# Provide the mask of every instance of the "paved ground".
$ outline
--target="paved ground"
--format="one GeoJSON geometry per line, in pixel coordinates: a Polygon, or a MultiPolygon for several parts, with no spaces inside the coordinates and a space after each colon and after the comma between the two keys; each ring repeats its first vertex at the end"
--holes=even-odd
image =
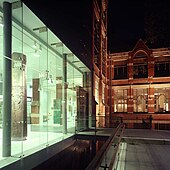
{"type": "Polygon", "coordinates": [[[142,129],[125,129],[124,134],[123,136],[125,137],[138,138],[153,139],[168,140],[170,140],[170,131],[158,130],[142,129]]]}
{"type": "MultiPolygon", "coordinates": [[[[123,136],[123,141],[124,141],[121,145],[120,157],[119,160],[117,168],[119,170],[170,170],[170,131],[157,130],[147,129],[125,129],[123,136]]],[[[114,128],[107,129],[103,129],[101,128],[96,130],[96,135],[104,135],[109,136],[114,132],[114,128]]],[[[92,130],[92,131],[83,132],[80,134],[94,135],[94,131],[92,130]]]]}
{"type": "MultiPolygon", "coordinates": [[[[137,138],[141,138],[152,139],[150,138],[157,139],[161,139],[170,140],[170,131],[159,130],[143,129],[125,129],[124,134],[123,136],[126,137],[137,138]]],[[[92,129],[87,131],[81,132],[79,132],[79,134],[94,135],[109,136],[114,133],[115,128],[96,128],[96,134],[94,129],[92,129]]]]}
{"type": "MultiPolygon", "coordinates": [[[[120,148],[120,155],[118,163],[117,170],[170,170],[170,131],[153,130],[147,129],[125,129],[123,137],[123,141],[120,148]]],[[[90,158],[89,149],[82,149],[86,145],[83,143],[77,145],[82,146],[78,149],[83,151],[79,152],[69,148],[54,159],[54,158],[50,161],[43,164],[34,169],[36,170],[43,169],[43,168],[48,169],[55,169],[59,167],[62,169],[72,169],[76,170],[85,169],[82,165],[82,160],[85,160],[85,158],[90,158]],[[57,162],[60,163],[61,164],[57,164],[57,162]],[[66,164],[62,162],[67,162],[66,164]]],[[[104,129],[100,128],[95,131],[93,129],[85,132],[80,132],[79,134],[93,135],[95,134],[99,136],[109,136],[116,130],[112,128],[108,129],[104,129]]],[[[89,161],[88,159],[86,163],[89,161]]]]}
{"type": "Polygon", "coordinates": [[[105,136],[109,136],[114,133],[115,129],[116,128],[99,128],[95,129],[91,129],[77,133],[79,134],[88,135],[92,135],[105,136]]]}
{"type": "Polygon", "coordinates": [[[126,142],[122,143],[121,147],[119,163],[118,164],[118,169],[121,170],[169,170],[170,168],[170,131],[147,130],[134,129],[126,129],[124,133],[124,137],[126,142]]]}
{"type": "Polygon", "coordinates": [[[170,157],[170,145],[159,145],[151,144],[133,143],[122,143],[122,147],[121,148],[119,161],[117,170],[169,170],[170,168],[170,161],[169,163],[170,157]]]}

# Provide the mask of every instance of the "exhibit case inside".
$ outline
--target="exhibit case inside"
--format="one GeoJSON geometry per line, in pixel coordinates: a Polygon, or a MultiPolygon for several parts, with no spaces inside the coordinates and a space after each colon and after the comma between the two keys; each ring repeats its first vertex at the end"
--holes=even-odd
{"type": "Polygon", "coordinates": [[[26,5],[19,1],[11,3],[0,1],[0,66],[0,151],[0,160],[13,156],[21,158],[30,152],[34,152],[42,147],[47,147],[51,144],[65,139],[70,136],[75,134],[78,130],[83,130],[89,127],[89,123],[88,118],[91,114],[91,107],[89,103],[91,100],[91,73],[88,67],[48,28],[26,5]],[[78,122],[80,118],[82,122],[78,122]]]}

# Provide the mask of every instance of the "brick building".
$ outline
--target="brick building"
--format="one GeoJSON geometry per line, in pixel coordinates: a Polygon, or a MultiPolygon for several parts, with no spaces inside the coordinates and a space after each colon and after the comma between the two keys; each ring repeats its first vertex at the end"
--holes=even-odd
{"type": "Polygon", "coordinates": [[[149,116],[151,115],[153,119],[153,128],[169,128],[170,114],[170,48],[163,48],[151,49],[145,45],[145,43],[140,39],[131,51],[107,54],[107,8],[108,0],[100,1],[94,0],[93,30],[93,70],[94,88],[93,93],[98,104],[96,108],[96,112],[97,126],[102,127],[111,127],[115,125],[117,121],[124,121],[130,128],[139,127],[143,120],[144,121],[149,122],[149,116]]]}

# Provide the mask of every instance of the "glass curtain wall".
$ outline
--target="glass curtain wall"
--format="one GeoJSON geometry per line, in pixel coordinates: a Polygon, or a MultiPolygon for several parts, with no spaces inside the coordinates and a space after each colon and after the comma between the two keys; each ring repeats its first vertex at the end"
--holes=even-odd
{"type": "MultiPolygon", "coordinates": [[[[12,16],[17,16],[17,20],[16,20],[12,17],[12,55],[11,53],[12,65],[12,75],[11,81],[12,79],[12,90],[11,107],[12,111],[11,112],[11,156],[15,155],[19,157],[23,155],[23,141],[26,139],[27,135],[27,116],[26,107],[27,109],[26,103],[27,97],[26,82],[26,71],[27,59],[25,53],[24,55],[23,46],[23,27],[20,25],[16,24],[16,22],[21,21],[22,23],[23,19],[23,9],[21,5],[19,8],[10,9],[12,10],[12,16]]],[[[6,76],[5,74],[4,77],[6,76]]]]}
{"type": "MultiPolygon", "coordinates": [[[[11,63],[12,90],[11,105],[12,110],[11,117],[12,115],[11,132],[11,156],[20,157],[29,153],[36,152],[35,148],[39,149],[62,140],[74,134],[76,129],[77,105],[78,102],[77,91],[80,87],[84,90],[83,83],[83,76],[84,72],[91,72],[49,29],[23,4],[19,4],[17,7],[12,9],[12,53],[10,61],[11,63]]],[[[3,95],[2,91],[3,79],[3,55],[3,27],[0,26],[0,96],[0,134],[2,137],[2,117],[3,95]]],[[[2,8],[1,9],[0,17],[3,17],[2,8]]],[[[2,143],[0,146],[0,151],[2,154],[2,143]]],[[[0,159],[3,159],[3,155],[1,154],[0,159]]],[[[88,106],[88,101],[84,104],[88,106]]],[[[86,111],[85,114],[89,114],[86,111]]]]}
{"type": "Polygon", "coordinates": [[[83,77],[82,73],[73,67],[73,64],[76,63],[80,63],[80,61],[76,56],[71,53],[67,55],[68,64],[67,65],[67,99],[67,124],[68,132],[72,132],[76,130],[75,127],[76,124],[77,126],[77,109],[78,111],[77,102],[77,98],[78,100],[77,93],[78,87],[83,87],[83,77]]]}
{"type": "MultiPolygon", "coordinates": [[[[3,107],[2,109],[3,105],[3,90],[2,92],[3,88],[2,90],[3,78],[3,42],[2,44],[3,40],[3,26],[4,25],[0,24],[0,138],[2,141],[2,120],[3,122],[2,116],[3,118],[2,113],[3,115],[2,111],[3,107]]],[[[2,156],[2,143],[1,141],[0,148],[0,159],[2,156]]],[[[0,12],[0,17],[1,21],[3,17],[3,13],[1,12],[0,12]]]]}

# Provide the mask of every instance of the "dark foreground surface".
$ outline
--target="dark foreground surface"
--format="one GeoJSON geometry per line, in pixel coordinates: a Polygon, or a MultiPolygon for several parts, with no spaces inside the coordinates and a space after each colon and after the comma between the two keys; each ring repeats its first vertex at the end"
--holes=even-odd
{"type": "Polygon", "coordinates": [[[97,141],[83,140],[77,139],[74,144],[56,155],[47,161],[32,169],[35,170],[57,170],[55,169],[64,170],[84,170],[93,158],[98,150],[100,149],[104,142],[105,141],[97,141]]]}

